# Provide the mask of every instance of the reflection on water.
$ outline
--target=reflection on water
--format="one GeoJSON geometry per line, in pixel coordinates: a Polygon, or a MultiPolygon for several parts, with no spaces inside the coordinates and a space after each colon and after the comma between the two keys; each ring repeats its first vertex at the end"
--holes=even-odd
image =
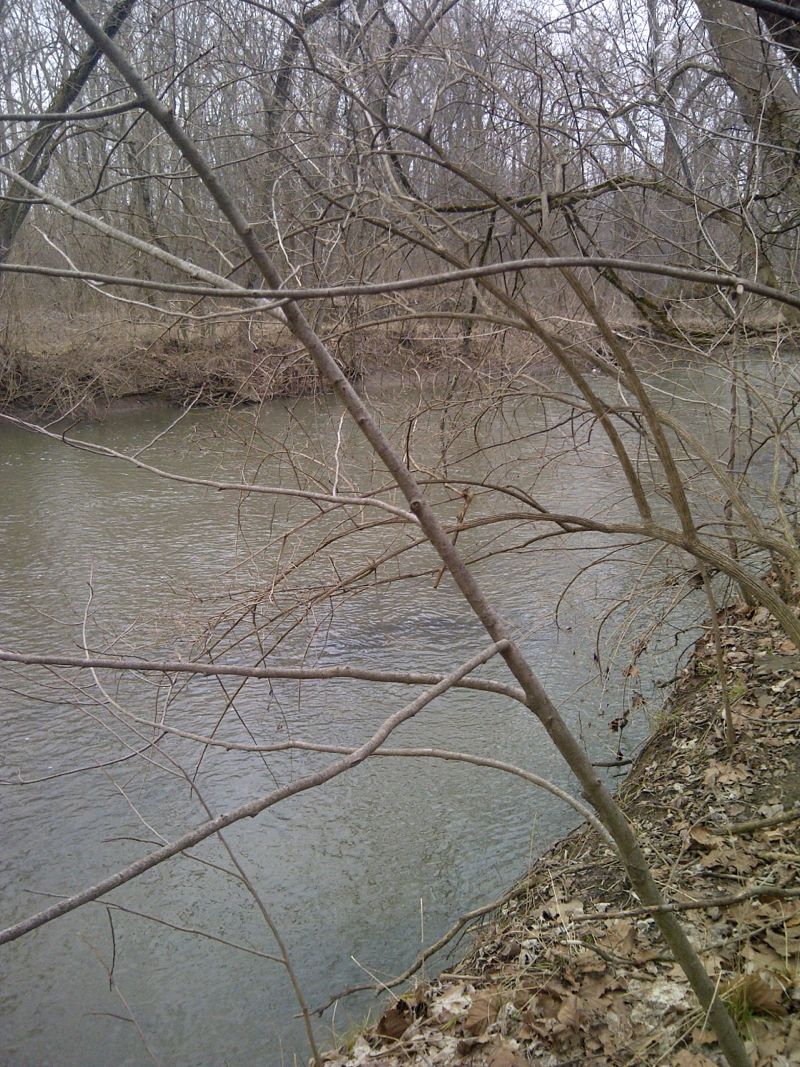
{"type": "MultiPolygon", "coordinates": [[[[407,548],[414,534],[377,511],[334,512],[309,525],[315,504],[176,485],[120,464],[4,427],[0,429],[1,645],[35,651],[74,652],[81,647],[84,612],[91,649],[169,657],[198,655],[201,645],[237,662],[253,662],[273,648],[280,661],[445,671],[483,647],[487,639],[425,547],[407,548]],[[355,590],[339,581],[363,572],[355,590]]],[[[4,668],[3,761],[3,920],[17,919],[100,878],[206,817],[188,774],[213,812],[226,810],[330,761],[326,755],[204,750],[177,735],[127,761],[100,767],[147,745],[152,729],[125,723],[110,701],[149,722],[159,718],[184,731],[262,745],[292,738],[356,745],[409,697],[406,688],[340,680],[303,683],[176,678],[171,690],[160,676],[105,678],[107,700],[85,673],[4,668]]],[[[575,817],[552,799],[495,772],[429,760],[381,759],[228,830],[226,835],[285,938],[310,1004],[368,976],[396,974],[460,912],[498,895],[575,817]]],[[[146,1062],[140,1032],[161,1064],[275,1066],[308,1056],[291,992],[267,929],[218,841],[211,841],[111,894],[116,910],[94,903],[3,949],[4,1056],[15,1065],[82,1067],[146,1062]]],[[[538,528],[515,522],[463,532],[458,545],[483,560],[475,569],[525,646],[546,686],[593,753],[607,760],[618,744],[607,723],[643,684],[621,675],[650,618],[642,613],[620,634],[615,669],[605,678],[597,664],[594,641],[597,623],[623,599],[640,563],[605,557],[609,546],[593,535],[540,541],[538,528]]],[[[601,439],[564,429],[542,436],[550,414],[530,400],[498,415],[439,416],[404,424],[405,410],[384,409],[421,471],[430,471],[446,443],[450,484],[429,489],[452,518],[465,506],[454,479],[486,479],[584,514],[625,514],[618,476],[601,439]]],[[[144,454],[147,461],[188,475],[330,489],[338,458],[340,493],[386,484],[361,441],[346,428],[337,454],[338,413],[323,405],[265,406],[254,434],[252,417],[193,411],[144,454]]],[[[392,743],[456,748],[507,760],[572,785],[541,728],[521,707],[493,694],[451,691],[399,730],[392,743]]],[[[163,430],[175,414],[155,407],[121,414],[82,432],[109,447],[133,453],[163,430]]],[[[339,1005],[335,1027],[343,1031],[373,1003],[361,996],[339,1005]]],[[[475,489],[467,518],[487,516],[490,505],[475,489]]],[[[640,714],[624,739],[630,748],[647,729],[640,714]]],[[[660,666],[662,677],[673,673],[676,648],[660,666]]],[[[492,663],[482,674],[504,679],[503,664],[492,663]]],[[[522,511],[510,496],[502,509],[522,511]]]]}

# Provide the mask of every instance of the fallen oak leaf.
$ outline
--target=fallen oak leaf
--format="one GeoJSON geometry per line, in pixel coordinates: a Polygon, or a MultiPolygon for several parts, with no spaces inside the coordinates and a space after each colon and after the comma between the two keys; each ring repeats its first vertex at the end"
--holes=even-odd
{"type": "Polygon", "coordinates": [[[748,774],[747,770],[717,761],[712,760],[705,772],[703,778],[703,783],[708,786],[732,784],[746,778],[748,774]]]}
{"type": "Polygon", "coordinates": [[[545,1019],[556,1019],[564,998],[557,993],[553,994],[547,991],[543,991],[536,996],[535,1003],[535,1014],[539,1017],[545,1019]]]}
{"type": "Polygon", "coordinates": [[[767,931],[764,935],[764,939],[779,956],[788,961],[797,958],[800,953],[800,931],[790,930],[788,926],[781,929],[767,931]]]}
{"type": "Polygon", "coordinates": [[[507,1045],[493,1046],[488,1052],[488,1067],[528,1067],[528,1063],[527,1059],[523,1054],[507,1045]]]}
{"type": "Polygon", "coordinates": [[[746,852],[734,852],[729,849],[716,848],[699,858],[700,865],[706,869],[721,868],[726,868],[734,870],[740,874],[748,874],[758,866],[758,859],[746,852]]]}
{"type": "Polygon", "coordinates": [[[618,920],[608,924],[601,940],[603,944],[609,947],[616,956],[625,958],[630,956],[635,946],[636,934],[633,924],[628,920],[618,920]]]}
{"type": "Polygon", "coordinates": [[[571,994],[564,1001],[557,1013],[557,1020],[569,1029],[578,1028],[583,1020],[583,1014],[581,1001],[578,996],[571,994]]]}
{"type": "Polygon", "coordinates": [[[608,965],[600,956],[593,952],[581,952],[576,958],[573,965],[574,969],[582,975],[605,975],[608,969],[608,965]]]}
{"type": "Polygon", "coordinates": [[[405,1032],[414,1020],[414,1011],[407,1002],[401,999],[384,1013],[376,1028],[379,1035],[398,1040],[405,1032]]]}
{"type": "Polygon", "coordinates": [[[472,999],[466,991],[466,986],[462,983],[448,990],[441,995],[433,999],[430,1006],[430,1012],[432,1019],[441,1021],[464,1014],[470,1007],[472,999]]]}
{"type": "Polygon", "coordinates": [[[712,1060],[700,1052],[689,1049],[682,1049],[676,1056],[674,1060],[674,1067],[717,1067],[716,1061],[712,1060]]]}
{"type": "Polygon", "coordinates": [[[769,1024],[762,1020],[752,1020],[750,1028],[750,1034],[756,1053],[756,1064],[765,1065],[776,1063],[781,1065],[798,1063],[797,1053],[798,1049],[796,1035],[782,1033],[774,1024],[769,1024]]]}
{"type": "Polygon", "coordinates": [[[717,848],[724,843],[721,837],[711,832],[702,826],[694,826],[689,831],[688,835],[694,845],[709,849],[717,848]]]}
{"type": "Polygon", "coordinates": [[[550,1040],[556,1030],[559,1026],[555,1018],[537,1018],[531,1013],[526,1013],[524,1020],[525,1027],[534,1035],[544,1041],[550,1040]]]}
{"type": "Polygon", "coordinates": [[[474,998],[463,1024],[465,1030],[475,1036],[483,1034],[496,1019],[504,998],[500,990],[494,988],[480,991],[474,998]]]}
{"type": "Polygon", "coordinates": [[[713,1045],[717,1043],[717,1038],[714,1032],[710,1030],[705,1030],[699,1027],[695,1027],[691,1033],[691,1038],[694,1043],[701,1045],[713,1045]]]}

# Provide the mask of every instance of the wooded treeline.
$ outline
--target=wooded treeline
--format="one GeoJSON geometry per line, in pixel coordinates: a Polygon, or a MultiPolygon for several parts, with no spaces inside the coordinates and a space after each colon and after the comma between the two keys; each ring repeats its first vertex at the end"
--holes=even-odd
{"type": "MultiPolygon", "coordinates": [[[[432,4],[336,0],[276,7],[251,0],[183,4],[121,0],[92,6],[243,205],[256,233],[284,264],[292,287],[385,281],[449,269],[552,255],[623,258],[752,278],[772,286],[794,288],[798,245],[800,96],[789,22],[770,15],[773,37],[754,12],[724,0],[636,5],[624,0],[584,5],[510,7],[491,0],[433,0],[432,4]]],[[[257,274],[236,248],[199,180],[111,66],[98,58],[56,2],[3,6],[0,255],[5,262],[176,281],[174,255],[249,287],[257,274]],[[36,196],[15,174],[73,206],[73,214],[27,201],[36,196]],[[147,243],[136,248],[92,227],[87,214],[147,243]]],[[[551,325],[575,316],[579,303],[561,276],[512,270],[494,281],[497,293],[471,280],[426,292],[340,298],[324,310],[325,330],[346,340],[352,355],[372,344],[361,330],[391,320],[400,338],[451,336],[460,344],[504,330],[509,298],[522,301],[551,325]]],[[[717,291],[687,279],[634,274],[606,264],[590,279],[609,319],[673,335],[712,318],[720,328],[742,314],[734,291],[717,291]]],[[[31,330],[33,312],[104,315],[151,322],[161,309],[173,324],[182,311],[203,321],[229,307],[151,290],[139,305],[115,303],[89,285],[3,276],[6,338],[31,330]]],[[[772,325],[777,309],[749,307],[750,320],[772,325]]]]}

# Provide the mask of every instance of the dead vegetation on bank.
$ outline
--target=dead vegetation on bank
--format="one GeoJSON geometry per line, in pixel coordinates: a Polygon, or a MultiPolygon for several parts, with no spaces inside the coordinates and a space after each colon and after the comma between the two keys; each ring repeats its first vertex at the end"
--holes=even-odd
{"type": "MultiPolygon", "coordinates": [[[[733,710],[737,746],[731,759],[726,752],[722,696],[711,638],[702,639],[665,712],[663,725],[644,748],[620,794],[671,907],[676,908],[747,1041],[754,1067],[789,1067],[800,1062],[800,657],[764,609],[740,608],[721,614],[728,693],[733,710]]],[[[546,852],[467,957],[455,971],[393,999],[377,1024],[325,1058],[336,1067],[399,1067],[403,1065],[495,1067],[633,1067],[638,1066],[713,1067],[724,1062],[680,968],[670,959],[649,914],[628,891],[620,867],[605,844],[587,830],[578,830],[546,852]]]]}
{"type": "Polygon", "coordinates": [[[96,414],[116,401],[131,397],[151,397],[177,404],[239,404],[274,398],[313,395],[320,391],[319,378],[309,358],[288,348],[263,349],[232,343],[230,339],[184,341],[175,337],[122,350],[99,339],[33,353],[0,349],[0,406],[60,413],[96,414]]]}
{"type": "MultiPolygon", "coordinates": [[[[256,317],[200,323],[163,321],[158,315],[102,318],[96,310],[71,309],[62,304],[47,308],[8,301],[9,308],[0,337],[0,409],[57,415],[101,416],[118,401],[134,398],[154,399],[181,406],[192,404],[233,406],[313,396],[329,391],[308,355],[281,323],[256,317]]],[[[317,325],[350,382],[441,379],[449,389],[456,380],[468,387],[484,382],[517,385],[557,372],[558,362],[544,344],[531,335],[501,328],[477,329],[457,317],[427,322],[420,310],[384,318],[387,308],[380,307],[352,322],[344,309],[317,325]]],[[[744,341],[748,354],[774,354],[780,346],[798,347],[800,333],[787,321],[759,317],[746,323],[710,319],[690,311],[673,321],[669,332],[654,331],[637,321],[614,321],[618,336],[639,367],[664,369],[668,363],[689,364],[699,359],[701,347],[712,342],[717,354],[744,341]]],[[[590,371],[592,355],[606,355],[594,328],[578,316],[573,319],[573,340],[564,349],[579,369],[590,371]]]]}
{"type": "MultiPolygon", "coordinates": [[[[151,398],[179,405],[237,405],[318,395],[328,391],[311,360],[283,327],[273,322],[239,320],[221,323],[169,325],[155,321],[112,319],[104,322],[95,314],[55,310],[17,315],[0,336],[0,408],[56,414],[101,415],[115,402],[131,398],[151,398]]],[[[445,324],[395,321],[345,325],[336,318],[322,332],[350,381],[439,377],[448,384],[460,379],[468,386],[480,381],[516,383],[553,372],[558,366],[551,353],[532,337],[520,337],[503,330],[463,332],[457,319],[445,324]]],[[[707,328],[685,322],[680,343],[631,324],[619,324],[621,335],[639,366],[663,367],[665,361],[691,362],[697,358],[695,331],[707,328]]],[[[797,343],[789,325],[747,328],[749,352],[772,350],[776,344],[797,343]]],[[[600,351],[594,331],[576,322],[575,360],[588,371],[585,354],[600,351]]],[[[711,329],[716,346],[737,343],[739,332],[711,329]]]]}
{"type": "MultiPolygon", "coordinates": [[[[246,326],[211,332],[203,331],[159,333],[131,325],[127,332],[93,327],[44,338],[31,336],[28,340],[0,343],[0,407],[55,413],[100,414],[116,401],[136,397],[157,399],[179,405],[241,405],[286,398],[313,397],[329,390],[308,355],[283,331],[249,333],[246,326]]],[[[357,346],[343,339],[337,347],[338,360],[349,380],[358,381],[370,374],[413,374],[440,370],[451,376],[454,369],[472,376],[486,376],[506,364],[488,345],[473,346],[469,366],[460,361],[462,344],[439,337],[429,337],[388,329],[357,346]]]]}
{"type": "MultiPolygon", "coordinates": [[[[59,414],[98,415],[119,400],[137,397],[156,399],[175,404],[230,405],[251,404],[275,399],[314,396],[327,390],[310,358],[285,328],[272,321],[240,319],[220,322],[168,324],[154,317],[114,317],[104,321],[97,313],[56,307],[10,313],[0,336],[0,407],[59,414]]],[[[388,328],[356,344],[354,336],[342,331],[340,323],[333,324],[330,338],[344,372],[351,381],[359,380],[367,367],[384,367],[390,352],[424,363],[433,356],[433,348],[388,328]]]]}

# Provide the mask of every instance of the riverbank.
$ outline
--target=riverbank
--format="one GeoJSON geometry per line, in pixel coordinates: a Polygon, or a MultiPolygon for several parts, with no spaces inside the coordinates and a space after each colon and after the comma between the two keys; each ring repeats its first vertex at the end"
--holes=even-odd
{"type": "MultiPolygon", "coordinates": [[[[731,756],[726,749],[721,694],[711,636],[702,637],[664,710],[657,729],[638,756],[619,795],[671,907],[677,910],[746,1039],[754,1067],[785,1067],[800,1063],[800,849],[800,651],[779,631],[765,609],[738,608],[720,614],[728,691],[737,739],[731,756]]],[[[510,895],[460,966],[391,1000],[379,1021],[324,1058],[335,1067],[470,1065],[474,1067],[564,1067],[568,1065],[710,1067],[724,1061],[682,974],[659,939],[650,913],[638,906],[610,849],[587,829],[579,829],[547,851],[510,895]]]]}
{"type": "MultiPolygon", "coordinates": [[[[21,320],[0,341],[0,409],[55,414],[104,415],[122,402],[143,398],[185,406],[191,404],[232,406],[313,396],[329,391],[310,358],[284,326],[272,321],[164,324],[157,321],[113,320],[103,322],[91,314],[64,314],[55,311],[45,317],[38,313],[21,320]]],[[[416,332],[401,325],[378,325],[366,331],[346,332],[337,321],[324,334],[348,378],[355,382],[400,375],[407,382],[420,373],[441,372],[449,378],[456,366],[463,374],[464,339],[440,331],[416,332]]],[[[491,342],[473,342],[469,350],[473,375],[493,375],[504,368],[506,356],[491,342]]],[[[530,361],[531,352],[519,350],[512,357],[514,369],[530,361]]]]}
{"type": "Polygon", "coordinates": [[[34,355],[0,349],[0,408],[61,414],[67,412],[92,416],[101,415],[134,398],[156,400],[183,406],[191,403],[237,405],[255,403],[262,400],[313,395],[322,391],[316,371],[308,358],[291,347],[266,351],[228,340],[185,343],[172,337],[138,345],[133,352],[112,347],[100,351],[95,345],[44,351],[34,355]]]}
{"type": "MultiPolygon", "coordinates": [[[[222,341],[188,345],[174,340],[142,347],[134,356],[107,351],[52,351],[35,356],[11,354],[0,345],[0,409],[18,413],[75,414],[92,418],[102,417],[138,401],[153,401],[183,407],[191,405],[230,407],[318,396],[330,392],[330,385],[322,380],[309,357],[290,344],[265,350],[222,341]]],[[[420,375],[433,384],[439,378],[446,389],[456,373],[463,373],[463,366],[447,352],[433,352],[423,345],[402,345],[392,338],[382,351],[365,351],[340,360],[349,380],[369,390],[419,382],[420,375]]],[[[471,376],[494,379],[499,375],[511,378],[512,370],[500,361],[486,358],[475,362],[471,376]]],[[[536,369],[553,366],[543,359],[536,360],[536,369]]]]}
{"type": "MultiPolygon", "coordinates": [[[[0,341],[0,409],[18,413],[102,417],[130,402],[149,400],[177,405],[251,405],[278,399],[297,399],[329,392],[310,358],[283,326],[271,321],[168,325],[157,321],[115,320],[100,322],[96,316],[53,312],[44,319],[40,313],[21,319],[0,341]]],[[[379,323],[356,331],[342,330],[339,321],[322,331],[349,380],[368,389],[440,379],[446,391],[458,380],[517,383],[558,373],[557,360],[533,337],[489,335],[464,339],[457,324],[441,329],[379,323]]],[[[634,323],[615,323],[639,369],[663,371],[666,354],[683,364],[695,361],[705,327],[689,319],[681,327],[685,348],[676,339],[650,333],[634,323]]],[[[791,326],[752,324],[746,331],[747,353],[773,355],[775,344],[793,340],[791,326]]],[[[705,339],[715,341],[715,348],[737,344],[745,334],[732,332],[727,338],[713,329],[705,339]]],[[[586,335],[583,342],[594,349],[594,337],[586,335]]]]}

